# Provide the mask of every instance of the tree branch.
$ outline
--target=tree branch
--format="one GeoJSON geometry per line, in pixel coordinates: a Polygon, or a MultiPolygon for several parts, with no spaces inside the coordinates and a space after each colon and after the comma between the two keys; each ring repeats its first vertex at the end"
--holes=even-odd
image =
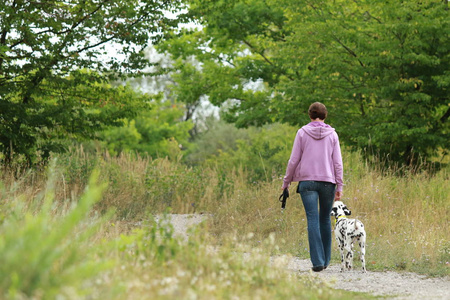
{"type": "Polygon", "coordinates": [[[450,116],[450,108],[448,108],[446,112],[440,119],[441,123],[445,123],[447,121],[450,116]]]}
{"type": "Polygon", "coordinates": [[[352,50],[348,47],[342,42],[334,35],[332,35],[332,38],[343,47],[346,51],[357,59],[359,63],[362,67],[366,67],[365,66],[361,60],[359,59],[357,54],[352,50]]]}
{"type": "Polygon", "coordinates": [[[246,45],[252,49],[258,54],[268,63],[273,66],[273,63],[264,55],[262,51],[258,51],[251,43],[244,39],[243,40],[243,41],[246,45]]]}

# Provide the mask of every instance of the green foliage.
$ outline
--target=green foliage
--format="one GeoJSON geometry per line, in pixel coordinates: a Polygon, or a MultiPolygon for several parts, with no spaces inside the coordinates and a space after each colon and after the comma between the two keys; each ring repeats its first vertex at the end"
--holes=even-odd
{"type": "Polygon", "coordinates": [[[122,127],[117,127],[107,130],[102,133],[104,142],[106,146],[111,154],[116,155],[123,151],[128,151],[133,150],[142,138],[135,126],[135,120],[130,121],[126,119],[122,127]]]}
{"type": "Polygon", "coordinates": [[[119,120],[133,116],[139,108],[131,99],[127,99],[127,88],[113,88],[105,84],[112,79],[123,78],[147,66],[148,62],[139,48],[144,48],[151,41],[157,42],[162,37],[165,30],[176,27],[179,20],[167,17],[165,13],[180,9],[180,1],[169,1],[131,0],[66,2],[50,0],[38,2],[30,1],[1,1],[0,6],[0,29],[2,37],[0,43],[0,150],[4,155],[4,160],[9,164],[16,155],[23,155],[29,164],[35,162],[36,151],[46,159],[49,153],[62,150],[60,139],[92,137],[93,132],[100,130],[103,125],[121,124],[119,120]]]}
{"type": "Polygon", "coordinates": [[[228,125],[222,121],[216,124],[205,133],[199,136],[195,142],[195,147],[191,154],[186,157],[187,162],[207,165],[217,167],[227,173],[240,168],[247,170],[249,175],[248,181],[268,181],[279,177],[284,173],[290,154],[293,142],[297,129],[291,126],[279,124],[273,124],[264,126],[260,128],[253,127],[246,129],[238,129],[232,125],[228,125]]]}
{"type": "MultiPolygon", "coordinates": [[[[10,163],[15,156],[23,155],[25,160],[29,163],[36,163],[38,158],[48,159],[51,152],[62,152],[71,141],[81,141],[95,138],[97,133],[108,126],[118,126],[122,124],[121,119],[135,116],[138,111],[144,111],[151,108],[145,103],[149,100],[148,96],[137,93],[127,86],[112,87],[108,84],[97,84],[87,85],[77,82],[76,77],[71,77],[67,80],[74,83],[73,91],[60,91],[64,94],[53,94],[36,96],[32,104],[25,105],[19,101],[8,101],[0,103],[6,109],[1,112],[9,115],[1,125],[0,142],[0,150],[5,154],[5,163],[10,163]]],[[[94,73],[87,71],[78,72],[95,77],[94,73]]]]}
{"type": "Polygon", "coordinates": [[[155,158],[167,156],[172,159],[176,159],[180,155],[182,147],[186,147],[188,143],[189,132],[194,125],[189,121],[185,122],[181,121],[184,113],[182,106],[171,103],[167,101],[154,100],[150,105],[150,109],[139,113],[135,119],[125,119],[123,127],[117,127],[104,131],[101,135],[104,144],[111,154],[115,155],[123,151],[128,151],[137,152],[143,155],[148,155],[155,158]]]}
{"type": "Polygon", "coordinates": [[[337,128],[343,141],[355,149],[367,149],[366,153],[374,154],[402,164],[416,164],[422,159],[428,159],[440,151],[448,152],[449,144],[449,78],[450,51],[448,2],[428,0],[419,2],[377,1],[279,1],[215,1],[189,0],[189,15],[204,27],[198,32],[187,32],[168,41],[159,48],[179,60],[184,59],[183,50],[201,63],[201,68],[194,69],[191,65],[179,62],[175,69],[181,74],[195,74],[198,85],[194,86],[184,77],[173,76],[177,86],[175,90],[182,100],[192,102],[200,96],[209,96],[210,102],[227,108],[225,119],[243,127],[274,122],[282,122],[298,126],[308,122],[307,108],[314,101],[323,102],[330,110],[328,121],[337,128]],[[263,81],[255,88],[255,82],[259,80],[263,81]]]}
{"type": "MultiPolygon", "coordinates": [[[[37,298],[53,299],[59,297],[71,297],[84,295],[83,286],[86,280],[92,278],[109,266],[106,260],[95,260],[90,245],[90,239],[98,229],[101,219],[93,220],[89,215],[95,202],[99,201],[105,186],[97,183],[98,173],[91,177],[89,187],[76,205],[66,212],[58,211],[55,207],[57,203],[54,198],[54,191],[55,179],[49,179],[47,188],[41,197],[35,198],[32,207],[36,208],[36,213],[26,207],[26,202],[18,197],[12,200],[7,198],[1,200],[9,210],[8,214],[0,225],[0,273],[3,274],[0,279],[0,292],[1,298],[8,299],[37,298]]],[[[56,172],[54,167],[48,172],[56,172]]],[[[8,195],[4,189],[2,196],[8,195]]]]}

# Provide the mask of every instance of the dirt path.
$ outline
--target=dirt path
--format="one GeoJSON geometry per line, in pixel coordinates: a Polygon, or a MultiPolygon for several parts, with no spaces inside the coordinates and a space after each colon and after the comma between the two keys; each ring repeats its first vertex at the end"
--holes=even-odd
{"type": "MultiPolygon", "coordinates": [[[[429,278],[414,273],[382,272],[373,272],[369,271],[365,274],[358,270],[341,273],[339,264],[330,265],[325,271],[317,273],[310,271],[311,267],[311,261],[294,257],[289,260],[288,269],[295,272],[299,272],[307,276],[313,276],[326,282],[333,288],[359,292],[367,292],[377,296],[388,297],[392,297],[397,300],[434,299],[450,300],[450,278],[429,278]]],[[[203,221],[207,217],[204,215],[174,215],[170,216],[176,234],[180,235],[186,238],[188,228],[203,221]]]]}
{"type": "Polygon", "coordinates": [[[341,273],[339,265],[331,265],[324,271],[317,273],[310,271],[311,265],[309,260],[294,258],[289,261],[288,269],[302,273],[308,276],[312,276],[317,277],[329,283],[330,287],[358,292],[368,292],[377,296],[389,296],[398,299],[450,299],[450,278],[429,278],[413,273],[401,273],[388,271],[386,272],[373,272],[369,271],[365,274],[358,270],[341,273]]]}

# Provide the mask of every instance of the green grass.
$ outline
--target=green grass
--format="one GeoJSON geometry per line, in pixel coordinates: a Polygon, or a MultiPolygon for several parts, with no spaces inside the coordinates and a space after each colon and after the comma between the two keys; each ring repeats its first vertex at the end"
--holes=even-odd
{"type": "MultiPolygon", "coordinates": [[[[163,159],[152,160],[128,155],[114,157],[90,155],[79,150],[57,160],[56,165],[43,172],[34,171],[2,170],[0,182],[0,272],[5,275],[0,278],[0,299],[52,299],[58,297],[77,299],[89,296],[93,299],[172,299],[176,298],[227,299],[238,296],[242,299],[297,299],[366,298],[366,295],[332,291],[321,283],[285,270],[286,258],[292,255],[308,259],[305,215],[299,198],[292,187],[286,210],[282,214],[278,200],[281,183],[279,178],[254,184],[248,183],[246,171],[240,169],[222,170],[211,168],[193,168],[163,159]],[[173,213],[209,213],[209,220],[192,233],[186,245],[173,235],[172,228],[163,221],[156,223],[150,216],[163,213],[170,206],[173,213]],[[269,263],[269,257],[275,255],[280,258],[275,265],[269,263]],[[101,170],[95,177],[90,176],[96,169],[101,170]],[[144,225],[136,227],[138,220],[144,225]]],[[[415,272],[432,276],[449,276],[450,246],[447,236],[450,199],[445,189],[449,184],[448,168],[433,175],[422,173],[398,176],[372,169],[357,156],[347,153],[344,157],[346,182],[344,200],[354,215],[365,222],[368,238],[366,262],[369,271],[395,270],[415,272]]],[[[334,247],[332,263],[339,263],[338,252],[334,247]]]]}

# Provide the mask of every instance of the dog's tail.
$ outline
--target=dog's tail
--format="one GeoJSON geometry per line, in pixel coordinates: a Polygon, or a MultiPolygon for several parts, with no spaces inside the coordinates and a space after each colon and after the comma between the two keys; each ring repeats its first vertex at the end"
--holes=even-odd
{"type": "Polygon", "coordinates": [[[357,225],[361,223],[358,219],[355,219],[355,230],[359,230],[360,228],[361,227],[357,225]]]}

